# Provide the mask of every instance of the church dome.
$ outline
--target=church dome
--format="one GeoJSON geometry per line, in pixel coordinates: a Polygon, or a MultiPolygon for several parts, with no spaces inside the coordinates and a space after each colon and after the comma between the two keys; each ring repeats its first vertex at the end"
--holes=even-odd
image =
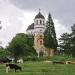
{"type": "Polygon", "coordinates": [[[35,20],[36,18],[40,18],[44,19],[44,17],[40,12],[35,16],[35,20]]]}
{"type": "Polygon", "coordinates": [[[27,30],[35,29],[34,28],[34,23],[32,23],[32,24],[28,26],[27,30]]]}

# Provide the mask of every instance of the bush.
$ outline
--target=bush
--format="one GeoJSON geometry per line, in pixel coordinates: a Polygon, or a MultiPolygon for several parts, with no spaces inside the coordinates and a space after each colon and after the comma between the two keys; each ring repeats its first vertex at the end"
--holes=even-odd
{"type": "Polygon", "coordinates": [[[66,56],[51,56],[45,57],[47,56],[43,57],[39,57],[39,58],[36,56],[30,56],[22,58],[25,60],[23,61],[46,61],[44,60],[53,61],[66,61],[71,60],[75,60],[75,58],[70,57],[66,56]]]}
{"type": "Polygon", "coordinates": [[[35,56],[28,56],[23,58],[25,62],[26,61],[37,61],[38,58],[35,56]]]}
{"type": "Polygon", "coordinates": [[[25,60],[23,61],[43,61],[47,59],[44,57],[39,57],[39,58],[36,56],[30,56],[22,58],[25,60]]]}

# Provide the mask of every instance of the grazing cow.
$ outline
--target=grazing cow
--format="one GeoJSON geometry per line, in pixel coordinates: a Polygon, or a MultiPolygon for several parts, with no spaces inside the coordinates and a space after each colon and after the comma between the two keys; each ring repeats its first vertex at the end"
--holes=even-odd
{"type": "Polygon", "coordinates": [[[75,64],[75,61],[66,61],[66,64],[75,64]]]}
{"type": "Polygon", "coordinates": [[[70,61],[66,61],[65,64],[69,64],[70,61]]]}
{"type": "Polygon", "coordinates": [[[17,63],[23,63],[23,59],[19,59],[18,61],[17,59],[17,63]]]}
{"type": "Polygon", "coordinates": [[[15,64],[6,64],[6,73],[8,73],[9,68],[12,69],[14,69],[16,73],[16,70],[19,70],[21,71],[23,69],[21,67],[15,64]]]}
{"type": "Polygon", "coordinates": [[[54,61],[51,63],[56,64],[64,64],[64,62],[62,61],[54,61]]]}
{"type": "Polygon", "coordinates": [[[7,58],[1,58],[0,61],[0,63],[9,63],[13,60],[11,60],[7,58]]]}
{"type": "Polygon", "coordinates": [[[46,61],[48,60],[44,61],[47,63],[51,63],[52,65],[52,61],[46,61]]]}

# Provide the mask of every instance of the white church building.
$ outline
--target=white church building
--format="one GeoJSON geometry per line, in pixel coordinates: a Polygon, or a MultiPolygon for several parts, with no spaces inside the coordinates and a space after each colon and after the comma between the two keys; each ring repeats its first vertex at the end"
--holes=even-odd
{"type": "Polygon", "coordinates": [[[34,20],[34,24],[33,22],[32,24],[28,26],[27,30],[27,34],[31,34],[34,35],[40,32],[42,32],[43,33],[45,29],[45,18],[40,12],[35,16],[34,20]]]}
{"type": "Polygon", "coordinates": [[[53,52],[53,50],[49,51],[44,47],[44,41],[43,40],[44,39],[44,32],[46,27],[46,23],[45,23],[45,17],[42,15],[41,12],[39,11],[39,13],[35,16],[35,18],[34,18],[34,23],[31,24],[31,25],[29,25],[26,31],[27,32],[27,34],[34,35],[34,47],[37,53],[38,53],[38,58],[40,54],[40,52],[43,52],[43,55],[48,55],[48,52],[50,54],[51,57],[53,55],[54,52],[53,52]],[[50,52],[50,53],[49,52],[50,52]]]}

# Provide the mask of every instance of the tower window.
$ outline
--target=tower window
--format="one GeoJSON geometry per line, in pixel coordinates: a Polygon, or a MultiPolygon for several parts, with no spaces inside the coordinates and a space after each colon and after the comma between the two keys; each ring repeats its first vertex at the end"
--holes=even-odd
{"type": "Polygon", "coordinates": [[[37,26],[38,24],[38,19],[36,22],[37,26]]]}
{"type": "Polygon", "coordinates": [[[44,22],[43,20],[43,24],[44,26],[44,22]]]}
{"type": "Polygon", "coordinates": [[[42,23],[41,19],[40,21],[40,25],[42,23]]]}
{"type": "Polygon", "coordinates": [[[41,29],[40,32],[42,31],[41,29]]]}

